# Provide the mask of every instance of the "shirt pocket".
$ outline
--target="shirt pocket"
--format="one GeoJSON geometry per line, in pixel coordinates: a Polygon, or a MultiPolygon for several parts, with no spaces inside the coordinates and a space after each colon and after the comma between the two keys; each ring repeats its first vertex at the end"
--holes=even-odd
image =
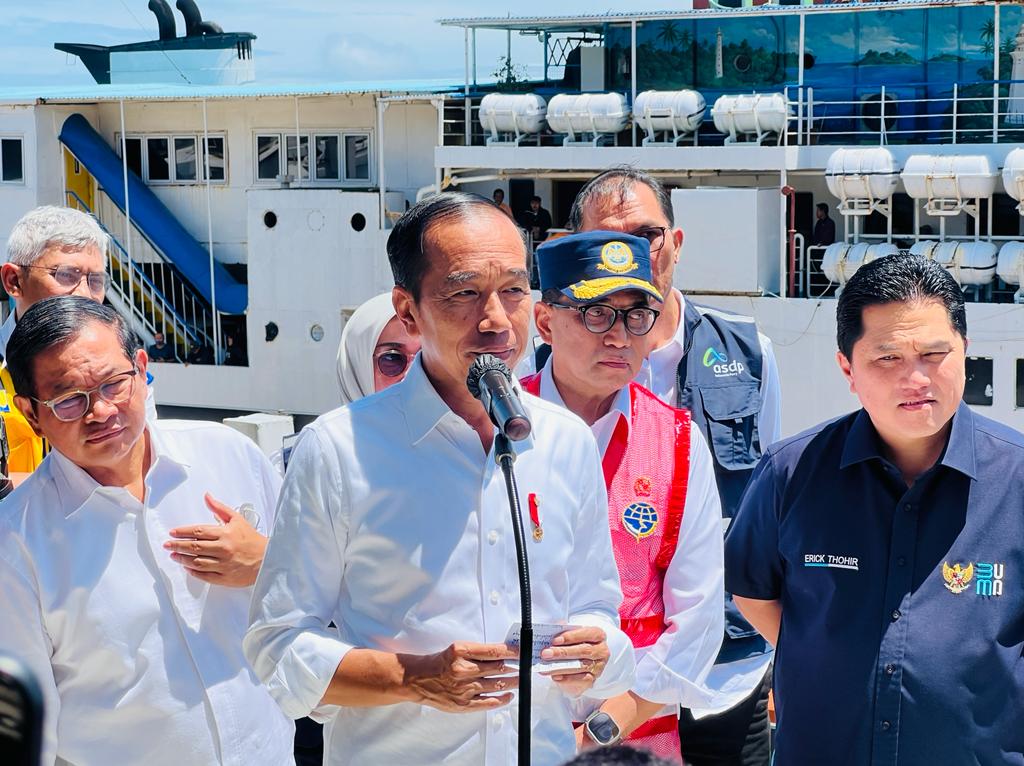
{"type": "Polygon", "coordinates": [[[754,381],[711,387],[701,387],[699,391],[702,408],[708,424],[709,443],[718,464],[726,470],[738,471],[752,469],[760,457],[760,444],[757,421],[761,406],[759,383],[754,381]]]}

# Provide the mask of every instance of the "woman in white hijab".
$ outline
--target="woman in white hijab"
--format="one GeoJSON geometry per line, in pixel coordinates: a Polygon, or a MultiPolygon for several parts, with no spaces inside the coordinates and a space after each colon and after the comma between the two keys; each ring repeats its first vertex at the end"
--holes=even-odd
{"type": "Polygon", "coordinates": [[[357,308],[343,329],[337,360],[337,371],[343,404],[347,404],[381,390],[403,379],[415,354],[419,351],[420,342],[409,335],[394,311],[391,291],[370,299],[357,308]]]}

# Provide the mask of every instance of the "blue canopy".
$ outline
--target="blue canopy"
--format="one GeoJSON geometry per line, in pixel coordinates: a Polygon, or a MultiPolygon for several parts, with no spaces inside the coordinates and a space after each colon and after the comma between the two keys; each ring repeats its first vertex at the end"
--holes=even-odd
{"type": "MultiPolygon", "coordinates": [[[[132,223],[168,258],[200,294],[212,305],[209,251],[193,237],[137,175],[129,170],[128,177],[132,223]]],[[[63,124],[59,139],[89,171],[114,203],[124,212],[125,204],[123,169],[121,160],[83,116],[77,113],[68,117],[63,124]]],[[[240,314],[246,312],[248,296],[247,286],[237,281],[220,262],[214,260],[214,282],[216,289],[216,310],[229,314],[240,314]]]]}

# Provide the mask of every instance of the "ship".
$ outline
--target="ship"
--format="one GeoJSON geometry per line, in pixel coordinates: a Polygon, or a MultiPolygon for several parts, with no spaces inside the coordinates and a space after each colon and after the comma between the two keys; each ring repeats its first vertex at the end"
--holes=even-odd
{"type": "Polygon", "coordinates": [[[177,0],[184,34],[165,0],[150,0],[158,38],[120,46],[57,42],[55,48],[78,58],[97,82],[85,86],[0,88],[0,231],[37,204],[67,204],[93,213],[111,235],[109,299],[148,341],[162,331],[181,363],[153,366],[160,410],[218,417],[249,412],[286,413],[300,423],[338,405],[335,356],[344,323],[359,304],[393,285],[384,247],[392,225],[414,203],[442,190],[458,189],[486,195],[500,188],[515,212],[537,194],[551,212],[556,237],[583,182],[605,168],[627,164],[654,174],[670,189],[675,219],[686,235],[674,282],[690,300],[753,316],[773,342],[781,378],[784,435],[858,407],[835,362],[835,299],[857,267],[890,253],[912,251],[941,262],[965,289],[969,332],[966,402],[987,416],[1024,429],[1024,230],[1024,8],[1015,3],[938,0],[779,4],[701,0],[653,13],[446,18],[437,23],[463,31],[465,72],[461,80],[263,84],[256,76],[257,34],[224,32],[190,0],[177,0]],[[504,33],[509,53],[498,62],[478,61],[477,35],[504,33]],[[818,203],[825,203],[837,225],[835,242],[815,245],[812,238],[818,203]],[[532,51],[513,62],[512,36],[532,51]],[[213,364],[184,363],[205,348],[213,364]],[[228,343],[243,364],[224,364],[228,343]]]}

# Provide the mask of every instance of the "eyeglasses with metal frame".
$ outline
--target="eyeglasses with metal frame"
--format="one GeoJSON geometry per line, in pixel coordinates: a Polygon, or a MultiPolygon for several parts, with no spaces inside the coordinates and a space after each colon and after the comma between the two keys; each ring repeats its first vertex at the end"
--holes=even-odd
{"type": "Polygon", "coordinates": [[[610,331],[614,326],[617,320],[621,317],[626,331],[635,336],[643,336],[649,333],[661,312],[655,309],[645,306],[637,306],[623,309],[600,303],[592,303],[580,306],[551,302],[545,302],[554,308],[578,311],[586,329],[592,333],[599,334],[610,331]]]}
{"type": "Polygon", "coordinates": [[[76,267],[65,265],[54,267],[45,267],[29,265],[22,268],[39,270],[48,272],[61,287],[72,290],[78,287],[83,279],[87,280],[90,292],[97,295],[102,293],[109,289],[111,282],[110,275],[104,271],[86,272],[76,267]]]}
{"type": "Polygon", "coordinates": [[[70,391],[46,401],[33,397],[29,397],[34,401],[51,409],[55,417],[62,422],[73,422],[82,418],[92,409],[92,395],[96,394],[101,400],[110,404],[119,404],[130,399],[134,391],[134,385],[138,370],[135,366],[130,370],[113,375],[92,389],[70,391]]]}

